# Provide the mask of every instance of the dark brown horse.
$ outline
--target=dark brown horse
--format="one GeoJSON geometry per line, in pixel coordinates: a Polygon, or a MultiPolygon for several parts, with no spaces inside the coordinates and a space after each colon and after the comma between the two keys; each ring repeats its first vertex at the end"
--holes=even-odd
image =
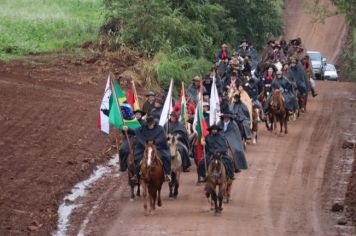
{"type": "Polygon", "coordinates": [[[135,175],[135,169],[136,169],[134,161],[134,154],[133,156],[135,145],[135,141],[133,137],[127,140],[129,143],[129,153],[127,158],[128,176],[128,183],[130,187],[131,190],[131,194],[130,198],[132,201],[135,197],[135,190],[134,192],[135,186],[137,186],[137,190],[136,195],[139,196],[140,196],[140,184],[139,175],[137,178],[135,175]]]}
{"type": "MultiPolygon", "coordinates": [[[[272,92],[272,89],[270,84],[266,84],[262,92],[259,94],[258,99],[262,105],[264,107],[267,102],[268,98],[272,92]]],[[[272,131],[273,129],[273,116],[270,111],[270,107],[268,105],[268,110],[266,111],[265,118],[265,123],[267,130],[272,131]]]]}
{"type": "Polygon", "coordinates": [[[155,210],[156,200],[158,206],[162,206],[161,197],[161,188],[164,181],[164,177],[163,166],[162,162],[158,156],[157,153],[156,147],[153,141],[147,141],[146,146],[141,164],[140,170],[141,174],[141,179],[143,187],[144,193],[143,191],[145,215],[147,212],[147,193],[148,191],[150,202],[150,208],[148,212],[151,213],[152,210],[155,210]]]}
{"type": "Polygon", "coordinates": [[[224,165],[222,161],[222,154],[218,152],[214,153],[209,164],[207,174],[207,179],[205,189],[206,193],[206,197],[209,198],[211,197],[211,202],[212,206],[214,204],[215,213],[221,213],[222,209],[223,198],[225,194],[226,188],[227,177],[226,176],[226,171],[224,165]],[[218,192],[216,189],[218,186],[218,192]]]}
{"type": "Polygon", "coordinates": [[[251,128],[252,134],[252,142],[253,144],[257,144],[258,134],[257,136],[258,130],[258,125],[259,111],[257,106],[255,105],[253,105],[252,116],[252,130],[251,128]]]}
{"type": "Polygon", "coordinates": [[[306,92],[304,95],[300,94],[301,93],[297,91],[297,97],[299,108],[297,115],[298,118],[300,116],[300,112],[305,113],[306,111],[307,102],[308,98],[308,94],[306,92]]]}
{"type": "Polygon", "coordinates": [[[289,113],[285,108],[284,102],[284,98],[280,90],[274,90],[272,93],[272,99],[270,105],[270,111],[273,116],[273,120],[275,133],[277,133],[277,122],[281,123],[280,124],[280,133],[282,133],[283,125],[285,130],[285,134],[287,134],[288,133],[287,124],[289,117],[289,113]]]}

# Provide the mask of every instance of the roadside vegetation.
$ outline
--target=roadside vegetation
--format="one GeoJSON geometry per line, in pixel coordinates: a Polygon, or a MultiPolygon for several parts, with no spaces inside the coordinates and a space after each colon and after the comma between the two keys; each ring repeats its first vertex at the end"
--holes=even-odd
{"type": "Polygon", "coordinates": [[[6,60],[13,59],[32,52],[44,52],[79,47],[84,41],[96,40],[101,25],[103,21],[102,8],[102,0],[0,0],[0,60],[6,60]]]}
{"type": "Polygon", "coordinates": [[[281,10],[283,0],[229,0],[223,1],[215,0],[104,0],[106,23],[103,28],[106,33],[113,37],[119,46],[128,46],[144,52],[148,58],[154,58],[156,62],[153,71],[155,75],[149,76],[158,80],[160,85],[167,85],[171,77],[178,81],[188,81],[195,75],[205,75],[211,66],[216,54],[219,50],[222,43],[228,43],[231,52],[235,51],[241,40],[249,40],[258,50],[262,48],[269,38],[282,34],[281,10]]]}

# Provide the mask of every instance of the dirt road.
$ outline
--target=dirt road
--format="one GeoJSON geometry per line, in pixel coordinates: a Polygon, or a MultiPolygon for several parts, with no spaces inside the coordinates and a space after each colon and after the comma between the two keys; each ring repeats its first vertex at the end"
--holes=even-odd
{"type": "MultiPolygon", "coordinates": [[[[336,235],[334,229],[330,229],[334,224],[322,208],[321,203],[322,185],[324,179],[331,178],[325,170],[327,159],[341,133],[338,125],[341,115],[344,122],[351,122],[356,113],[342,115],[349,98],[356,95],[356,88],[355,84],[325,82],[319,82],[319,96],[315,99],[310,99],[308,112],[295,122],[290,122],[289,134],[282,137],[266,131],[262,126],[259,142],[256,146],[248,146],[247,157],[250,169],[239,174],[233,185],[231,204],[224,205],[224,212],[217,217],[209,209],[209,205],[203,193],[203,185],[197,185],[195,172],[185,173],[182,177],[181,190],[178,199],[172,200],[168,198],[168,185],[163,187],[163,207],[158,209],[153,216],[143,216],[143,203],[140,198],[130,203],[128,188],[120,188],[110,194],[108,198],[103,200],[104,207],[92,217],[86,231],[87,235],[138,235],[142,234],[155,235],[286,235],[336,235]],[[100,211],[108,211],[112,210],[110,217],[100,211]]],[[[116,185],[112,182],[107,185],[116,185]]]]}

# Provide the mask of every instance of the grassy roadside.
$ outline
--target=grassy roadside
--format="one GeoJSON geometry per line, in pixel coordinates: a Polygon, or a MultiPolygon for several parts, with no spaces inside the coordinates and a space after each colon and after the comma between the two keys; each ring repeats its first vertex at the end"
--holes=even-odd
{"type": "Polygon", "coordinates": [[[58,50],[77,47],[82,43],[89,40],[95,40],[98,34],[98,31],[103,21],[101,0],[0,0],[0,60],[8,60],[33,52],[40,52],[58,50]]]}

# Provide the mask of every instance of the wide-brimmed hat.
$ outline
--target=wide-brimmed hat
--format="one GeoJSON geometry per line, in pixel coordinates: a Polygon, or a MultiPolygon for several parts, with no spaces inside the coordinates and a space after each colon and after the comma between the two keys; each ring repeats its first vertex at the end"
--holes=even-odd
{"type": "Polygon", "coordinates": [[[244,42],[240,44],[240,48],[242,47],[246,47],[250,46],[246,43],[248,42],[244,42]]]}
{"type": "Polygon", "coordinates": [[[172,111],[170,114],[170,116],[172,116],[176,118],[177,120],[179,117],[179,116],[177,112],[172,111]]]}
{"type": "Polygon", "coordinates": [[[223,48],[227,48],[229,46],[226,44],[222,44],[221,47],[223,48]]]}
{"type": "Polygon", "coordinates": [[[297,62],[297,58],[295,56],[291,56],[289,59],[289,64],[293,64],[291,63],[296,64],[297,62]]]}
{"type": "Polygon", "coordinates": [[[199,81],[200,82],[201,81],[201,77],[199,76],[195,76],[193,79],[193,81],[199,81]]]}
{"type": "Polygon", "coordinates": [[[219,116],[222,118],[227,117],[233,119],[234,118],[234,114],[231,113],[231,111],[227,111],[219,116]]]}
{"type": "Polygon", "coordinates": [[[150,91],[146,92],[145,96],[147,97],[148,96],[155,96],[155,93],[153,91],[150,91]]]}
{"type": "Polygon", "coordinates": [[[209,106],[211,105],[207,102],[203,102],[203,107],[205,106],[209,106]]]}
{"type": "Polygon", "coordinates": [[[156,102],[162,105],[164,104],[164,102],[162,98],[158,97],[159,98],[156,98],[155,102],[156,102]]]}
{"type": "Polygon", "coordinates": [[[218,125],[214,124],[208,128],[208,131],[211,131],[215,129],[216,130],[221,131],[222,130],[218,125]]]}
{"type": "Polygon", "coordinates": [[[153,116],[149,116],[148,118],[147,116],[146,123],[146,124],[150,125],[151,124],[155,124],[155,120],[153,116]]]}
{"type": "Polygon", "coordinates": [[[141,114],[143,117],[146,113],[143,111],[139,109],[135,109],[137,110],[134,110],[134,114],[138,113],[142,113],[141,114]]]}
{"type": "Polygon", "coordinates": [[[273,47],[273,49],[277,48],[281,49],[281,45],[279,44],[275,44],[273,47]]]}

